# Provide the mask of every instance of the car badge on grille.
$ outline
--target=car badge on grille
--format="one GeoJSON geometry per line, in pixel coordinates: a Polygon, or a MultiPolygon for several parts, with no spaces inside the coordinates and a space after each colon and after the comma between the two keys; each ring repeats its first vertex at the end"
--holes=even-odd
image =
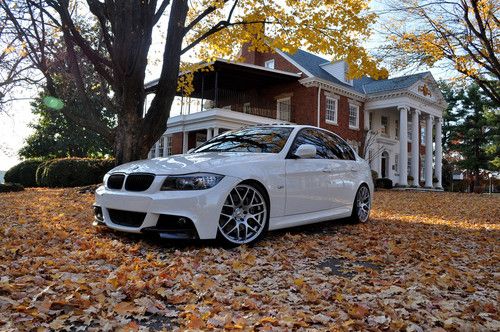
{"type": "Polygon", "coordinates": [[[133,166],[131,170],[134,171],[140,168],[140,166],[136,165],[137,166],[133,166]]]}

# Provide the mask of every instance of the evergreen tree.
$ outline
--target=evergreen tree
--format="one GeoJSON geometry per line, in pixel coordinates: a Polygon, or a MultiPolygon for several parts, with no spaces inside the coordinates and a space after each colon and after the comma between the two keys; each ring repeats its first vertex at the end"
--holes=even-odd
{"type": "Polygon", "coordinates": [[[448,144],[447,150],[451,153],[459,154],[455,163],[458,168],[469,172],[473,175],[475,187],[480,184],[480,174],[481,170],[492,170],[495,166],[490,162],[495,160],[495,155],[490,152],[497,145],[496,149],[498,152],[498,138],[495,144],[495,132],[498,136],[498,108],[482,91],[475,83],[464,88],[450,88],[450,92],[445,94],[450,105],[449,112],[449,137],[446,139],[448,144]]]}

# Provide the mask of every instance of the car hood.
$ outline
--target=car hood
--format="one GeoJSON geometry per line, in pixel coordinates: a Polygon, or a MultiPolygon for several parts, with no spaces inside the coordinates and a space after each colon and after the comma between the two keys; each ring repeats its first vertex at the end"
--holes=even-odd
{"type": "Polygon", "coordinates": [[[216,152],[208,152],[206,153],[200,153],[179,155],[163,158],[157,158],[145,160],[141,160],[127,163],[114,168],[108,173],[151,173],[159,175],[184,174],[199,172],[208,172],[217,173],[225,175],[231,175],[231,169],[238,166],[251,162],[256,162],[275,159],[277,155],[269,153],[256,153],[226,152],[222,153],[216,152]]]}

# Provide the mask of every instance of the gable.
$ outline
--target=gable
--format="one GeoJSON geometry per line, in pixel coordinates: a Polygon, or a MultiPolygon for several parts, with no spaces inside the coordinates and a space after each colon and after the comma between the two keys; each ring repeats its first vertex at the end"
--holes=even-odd
{"type": "Polygon", "coordinates": [[[442,103],[445,101],[444,97],[441,92],[437,83],[433,77],[429,72],[428,74],[420,79],[411,86],[410,86],[408,90],[416,94],[433,102],[438,103],[442,103]]]}

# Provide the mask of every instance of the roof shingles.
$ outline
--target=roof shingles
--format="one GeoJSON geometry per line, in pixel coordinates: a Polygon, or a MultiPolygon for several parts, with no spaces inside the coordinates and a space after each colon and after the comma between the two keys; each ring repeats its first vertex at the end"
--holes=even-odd
{"type": "Polygon", "coordinates": [[[429,72],[425,72],[404,76],[382,80],[377,80],[367,77],[363,77],[360,79],[353,80],[353,84],[352,86],[341,81],[323,69],[321,65],[323,65],[331,61],[328,60],[300,49],[295,53],[284,53],[295,62],[314,76],[343,86],[344,87],[361,93],[370,94],[393,91],[407,88],[409,87],[425,76],[429,74],[429,72]]]}

